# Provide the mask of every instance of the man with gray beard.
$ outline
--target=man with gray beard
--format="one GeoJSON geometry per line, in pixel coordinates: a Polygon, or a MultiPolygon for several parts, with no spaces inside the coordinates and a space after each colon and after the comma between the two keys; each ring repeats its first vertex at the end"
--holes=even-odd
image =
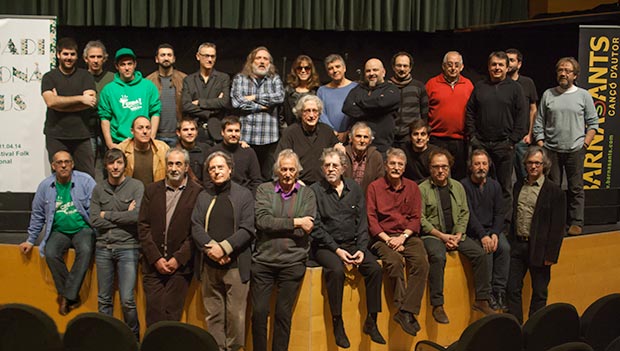
{"type": "Polygon", "coordinates": [[[252,146],[256,152],[261,168],[261,172],[264,179],[271,179],[271,168],[274,162],[273,157],[279,137],[278,107],[283,103],[285,94],[281,79],[277,72],[271,55],[266,47],[261,46],[256,48],[248,55],[243,70],[233,78],[231,90],[231,100],[233,108],[237,109],[242,125],[241,140],[252,146]]]}

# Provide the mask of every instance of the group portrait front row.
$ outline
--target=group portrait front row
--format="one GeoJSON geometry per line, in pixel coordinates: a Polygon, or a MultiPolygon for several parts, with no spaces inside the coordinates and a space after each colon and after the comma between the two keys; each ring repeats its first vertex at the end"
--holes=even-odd
{"type": "Polygon", "coordinates": [[[310,259],[322,266],[335,342],[341,348],[351,347],[343,323],[342,306],[346,272],[355,267],[364,278],[366,309],[362,330],[374,343],[387,343],[377,325],[377,316],[381,311],[381,294],[384,271],[393,293],[394,321],[413,337],[422,329],[418,321],[422,299],[428,281],[432,315],[437,323],[450,323],[443,296],[446,252],[458,251],[472,263],[475,293],[472,309],[487,314],[509,312],[522,322],[522,293],[524,276],[528,270],[533,280],[530,314],[545,306],[551,265],[557,262],[565,230],[565,193],[546,176],[551,164],[544,147],[530,146],[524,154],[525,180],[515,185],[511,226],[506,233],[500,183],[487,176],[493,161],[486,151],[476,148],[468,158],[469,176],[457,182],[449,173],[455,159],[445,148],[434,148],[428,156],[429,177],[419,184],[405,177],[408,159],[406,153],[397,147],[387,149],[382,174],[369,184],[366,193],[357,179],[344,176],[350,167],[348,155],[336,146],[323,149],[319,159],[322,178],[308,186],[299,177],[304,168],[297,154],[289,148],[279,152],[273,165],[273,180],[259,185],[254,193],[233,180],[235,163],[231,154],[218,150],[208,156],[203,169],[208,179],[201,185],[189,176],[191,161],[186,149],[168,149],[165,154],[165,178],[145,186],[126,174],[127,156],[115,147],[104,154],[107,178],[98,184],[87,174],[73,169],[74,161],[67,151],[57,151],[52,158],[53,174],[41,182],[35,196],[28,240],[20,245],[21,252],[28,254],[45,226],[38,250],[45,257],[58,292],[59,314],[66,315],[81,304],[79,292],[93,255],[97,272],[99,313],[113,314],[114,280],[117,276],[123,319],[139,339],[139,324],[134,291],[140,265],[146,301],[146,327],[162,320],[180,320],[192,277],[199,279],[206,316],[206,327],[223,351],[244,348],[247,304],[250,300],[253,350],[267,350],[268,328],[272,294],[276,291],[272,350],[288,350],[293,309],[310,259]],[[75,262],[69,271],[63,257],[69,247],[75,248],[75,262]]]}

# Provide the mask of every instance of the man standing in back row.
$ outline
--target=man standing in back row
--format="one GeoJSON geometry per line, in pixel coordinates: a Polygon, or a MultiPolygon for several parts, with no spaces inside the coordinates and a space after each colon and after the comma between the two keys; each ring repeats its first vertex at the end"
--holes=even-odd
{"type": "Polygon", "coordinates": [[[568,184],[568,235],[581,235],[584,222],[584,197],[583,181],[584,161],[586,150],[590,145],[598,128],[598,116],[591,95],[585,90],[574,85],[580,71],[579,63],[573,57],[563,57],[556,64],[557,79],[559,86],[546,90],[541,100],[540,107],[535,123],[533,134],[538,145],[545,148],[551,161],[550,179],[557,184],[561,184],[563,173],[566,173],[568,184]]]}
{"type": "Polygon", "coordinates": [[[57,48],[57,56],[59,67],[45,74],[42,79],[41,86],[42,96],[47,106],[47,110],[44,131],[46,138],[46,147],[50,161],[55,153],[60,150],[66,150],[74,157],[76,169],[85,172],[94,177],[95,173],[95,160],[90,139],[90,121],[93,117],[93,109],[97,103],[94,80],[86,70],[75,67],[78,58],[77,49],[77,44],[73,38],[63,38],[58,41],[57,48]]]}

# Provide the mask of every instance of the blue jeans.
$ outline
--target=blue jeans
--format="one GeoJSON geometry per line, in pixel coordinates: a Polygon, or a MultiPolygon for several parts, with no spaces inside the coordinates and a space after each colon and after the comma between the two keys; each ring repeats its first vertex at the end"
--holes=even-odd
{"type": "Polygon", "coordinates": [[[486,254],[489,268],[489,280],[491,283],[493,293],[505,293],[509,274],[510,264],[510,244],[504,233],[498,233],[498,246],[495,252],[486,254]]]}
{"type": "Polygon", "coordinates": [[[52,232],[47,242],[45,249],[45,258],[52,275],[58,294],[71,301],[76,301],[79,297],[79,292],[86,273],[87,272],[91,261],[95,235],[92,228],[85,228],[77,233],[69,235],[59,232],[52,232]],[[71,246],[75,249],[75,260],[70,272],[64,259],[64,255],[71,246]]]}
{"type": "Polygon", "coordinates": [[[134,289],[136,284],[139,253],[139,249],[113,249],[97,247],[95,252],[97,272],[98,288],[98,308],[99,312],[113,316],[114,281],[115,275],[115,265],[118,272],[118,285],[124,320],[137,337],[140,330],[134,295],[134,289]]]}

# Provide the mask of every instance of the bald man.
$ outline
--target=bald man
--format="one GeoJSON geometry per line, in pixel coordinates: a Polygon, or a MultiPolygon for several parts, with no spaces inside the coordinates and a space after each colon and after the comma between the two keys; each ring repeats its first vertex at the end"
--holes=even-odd
{"type": "Polygon", "coordinates": [[[366,62],[364,70],[364,81],[350,91],[344,103],[342,111],[347,115],[357,121],[364,121],[375,133],[375,138],[373,144],[383,155],[394,141],[394,137],[395,119],[397,115],[400,102],[400,90],[394,85],[385,81],[386,72],[383,64],[378,58],[371,58],[366,62]]]}

